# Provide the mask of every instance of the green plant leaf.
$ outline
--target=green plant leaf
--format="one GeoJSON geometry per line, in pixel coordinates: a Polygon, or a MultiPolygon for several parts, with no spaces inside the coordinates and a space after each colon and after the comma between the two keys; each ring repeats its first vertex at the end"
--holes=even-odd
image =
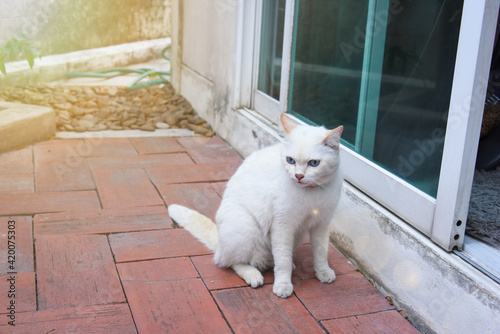
{"type": "Polygon", "coordinates": [[[32,49],[25,49],[24,52],[24,54],[26,58],[31,69],[33,68],[34,62],[34,56],[31,50],[32,49]]]}
{"type": "Polygon", "coordinates": [[[34,65],[34,58],[40,56],[40,53],[35,49],[31,47],[31,43],[30,42],[26,42],[23,46],[23,50],[25,57],[27,60],[31,69],[34,65]]]}
{"type": "Polygon", "coordinates": [[[4,48],[7,51],[9,59],[12,61],[14,61],[18,56],[21,51],[21,47],[22,43],[17,39],[10,39],[6,44],[4,48]]]}
{"type": "Polygon", "coordinates": [[[41,58],[40,52],[32,47],[32,43],[25,37],[21,38],[13,38],[6,43],[0,50],[0,71],[6,75],[5,62],[6,60],[15,61],[21,52],[22,51],[30,67],[33,68],[34,64],[34,59],[37,57],[41,58]]]}

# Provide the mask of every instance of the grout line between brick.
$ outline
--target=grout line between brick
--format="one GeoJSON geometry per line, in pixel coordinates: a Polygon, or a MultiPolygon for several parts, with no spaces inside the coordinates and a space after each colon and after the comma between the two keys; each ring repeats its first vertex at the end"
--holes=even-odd
{"type": "MultiPolygon", "coordinates": [[[[177,256],[166,256],[154,258],[148,258],[132,260],[124,261],[120,261],[116,262],[117,264],[126,263],[136,262],[149,261],[160,260],[165,259],[182,258],[186,258],[191,257],[191,255],[181,255],[177,256]]],[[[208,251],[204,254],[198,254],[192,256],[203,256],[214,254],[208,251]]]]}
{"type": "Polygon", "coordinates": [[[376,311],[362,313],[345,316],[330,318],[322,319],[320,320],[321,322],[324,321],[334,320],[343,319],[361,316],[373,314],[384,313],[384,312],[395,311],[399,313],[395,308],[390,308],[388,309],[384,309],[376,311]]]}
{"type": "Polygon", "coordinates": [[[35,223],[34,216],[36,215],[32,215],[31,218],[32,232],[31,230],[32,236],[32,246],[33,262],[33,266],[35,285],[35,311],[39,311],[39,299],[38,282],[37,269],[36,252],[36,248],[35,244],[36,240],[35,233],[35,223]]]}
{"type": "Polygon", "coordinates": [[[143,170],[146,175],[148,178],[150,182],[156,191],[156,192],[160,197],[163,203],[163,206],[166,208],[168,208],[168,205],[165,199],[162,195],[156,184],[153,181],[150,175],[146,169],[145,167],[143,170]]]}
{"type": "MultiPolygon", "coordinates": [[[[306,309],[308,313],[316,322],[326,333],[329,333],[324,327],[321,323],[322,320],[318,319],[317,320],[309,309],[301,299],[296,292],[296,291],[294,288],[293,294],[301,304],[306,309]]],[[[312,279],[314,278],[309,278],[312,279]]]]}
{"type": "Polygon", "coordinates": [[[130,144],[134,149],[136,151],[137,155],[141,156],[143,154],[141,154],[136,146],[135,144],[134,146],[134,144],[130,137],[128,138],[127,139],[130,144]]]}
{"type": "Polygon", "coordinates": [[[206,284],[206,283],[198,269],[195,264],[192,260],[190,256],[189,259],[197,272],[201,280],[207,291],[211,297],[219,312],[222,318],[223,318],[231,332],[231,333],[235,333],[231,325],[228,320],[225,316],[219,305],[216,300],[211,291],[206,284]]]}
{"type": "Polygon", "coordinates": [[[135,319],[128,300],[126,292],[124,288],[122,280],[118,269],[116,260],[112,248],[109,238],[109,236],[106,236],[107,243],[109,247],[109,251],[110,251],[115,269],[122,291],[123,295],[125,299],[125,302],[127,305],[135,327],[137,333],[139,333],[135,319]]]}
{"type": "Polygon", "coordinates": [[[179,140],[180,139],[182,139],[182,137],[178,137],[174,139],[176,140],[176,141],[184,150],[184,151],[190,158],[194,164],[198,164],[198,163],[193,157],[185,146],[183,145],[182,144],[179,140]]]}

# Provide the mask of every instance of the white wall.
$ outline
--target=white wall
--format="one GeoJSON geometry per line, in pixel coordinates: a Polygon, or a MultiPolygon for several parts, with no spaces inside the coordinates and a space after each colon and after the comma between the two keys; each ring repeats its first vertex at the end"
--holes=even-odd
{"type": "Polygon", "coordinates": [[[234,86],[235,67],[237,0],[216,0],[210,1],[188,0],[173,0],[173,32],[174,52],[179,52],[172,58],[174,87],[191,102],[195,110],[213,126],[223,118],[225,113],[232,109],[231,92],[234,86]]]}

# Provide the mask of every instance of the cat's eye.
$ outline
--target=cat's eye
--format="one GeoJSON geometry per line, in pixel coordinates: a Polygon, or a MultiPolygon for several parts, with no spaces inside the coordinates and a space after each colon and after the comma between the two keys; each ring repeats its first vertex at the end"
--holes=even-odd
{"type": "Polygon", "coordinates": [[[316,167],[320,164],[320,160],[310,160],[308,163],[308,165],[312,167],[316,167]]]}
{"type": "Polygon", "coordinates": [[[286,161],[290,164],[294,165],[296,163],[294,159],[290,157],[286,157],[286,161]]]}

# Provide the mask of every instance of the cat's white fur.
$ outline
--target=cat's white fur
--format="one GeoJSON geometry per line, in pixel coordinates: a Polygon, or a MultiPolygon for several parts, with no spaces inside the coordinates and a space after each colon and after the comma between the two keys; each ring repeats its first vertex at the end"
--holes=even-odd
{"type": "Polygon", "coordinates": [[[284,142],[255,152],[246,159],[229,181],[216,216],[216,225],[208,218],[190,209],[175,204],[168,206],[169,216],[215,252],[214,261],[220,267],[230,267],[251,286],[255,288],[262,285],[264,280],[261,271],[274,267],[275,280],[273,290],[276,295],[282,298],[289,297],[293,292],[291,276],[294,265],[292,261],[293,251],[302,241],[306,233],[310,232],[310,239],[313,252],[315,275],[321,282],[332,283],[336,277],[334,271],[329,267],[327,258],[330,222],[340,197],[342,184],[342,176],[339,164],[339,141],[343,129],[341,126],[333,130],[305,125],[298,125],[286,115],[282,113],[281,122],[288,137],[284,142]],[[312,160],[320,161],[316,167],[307,164],[312,160]]]}

